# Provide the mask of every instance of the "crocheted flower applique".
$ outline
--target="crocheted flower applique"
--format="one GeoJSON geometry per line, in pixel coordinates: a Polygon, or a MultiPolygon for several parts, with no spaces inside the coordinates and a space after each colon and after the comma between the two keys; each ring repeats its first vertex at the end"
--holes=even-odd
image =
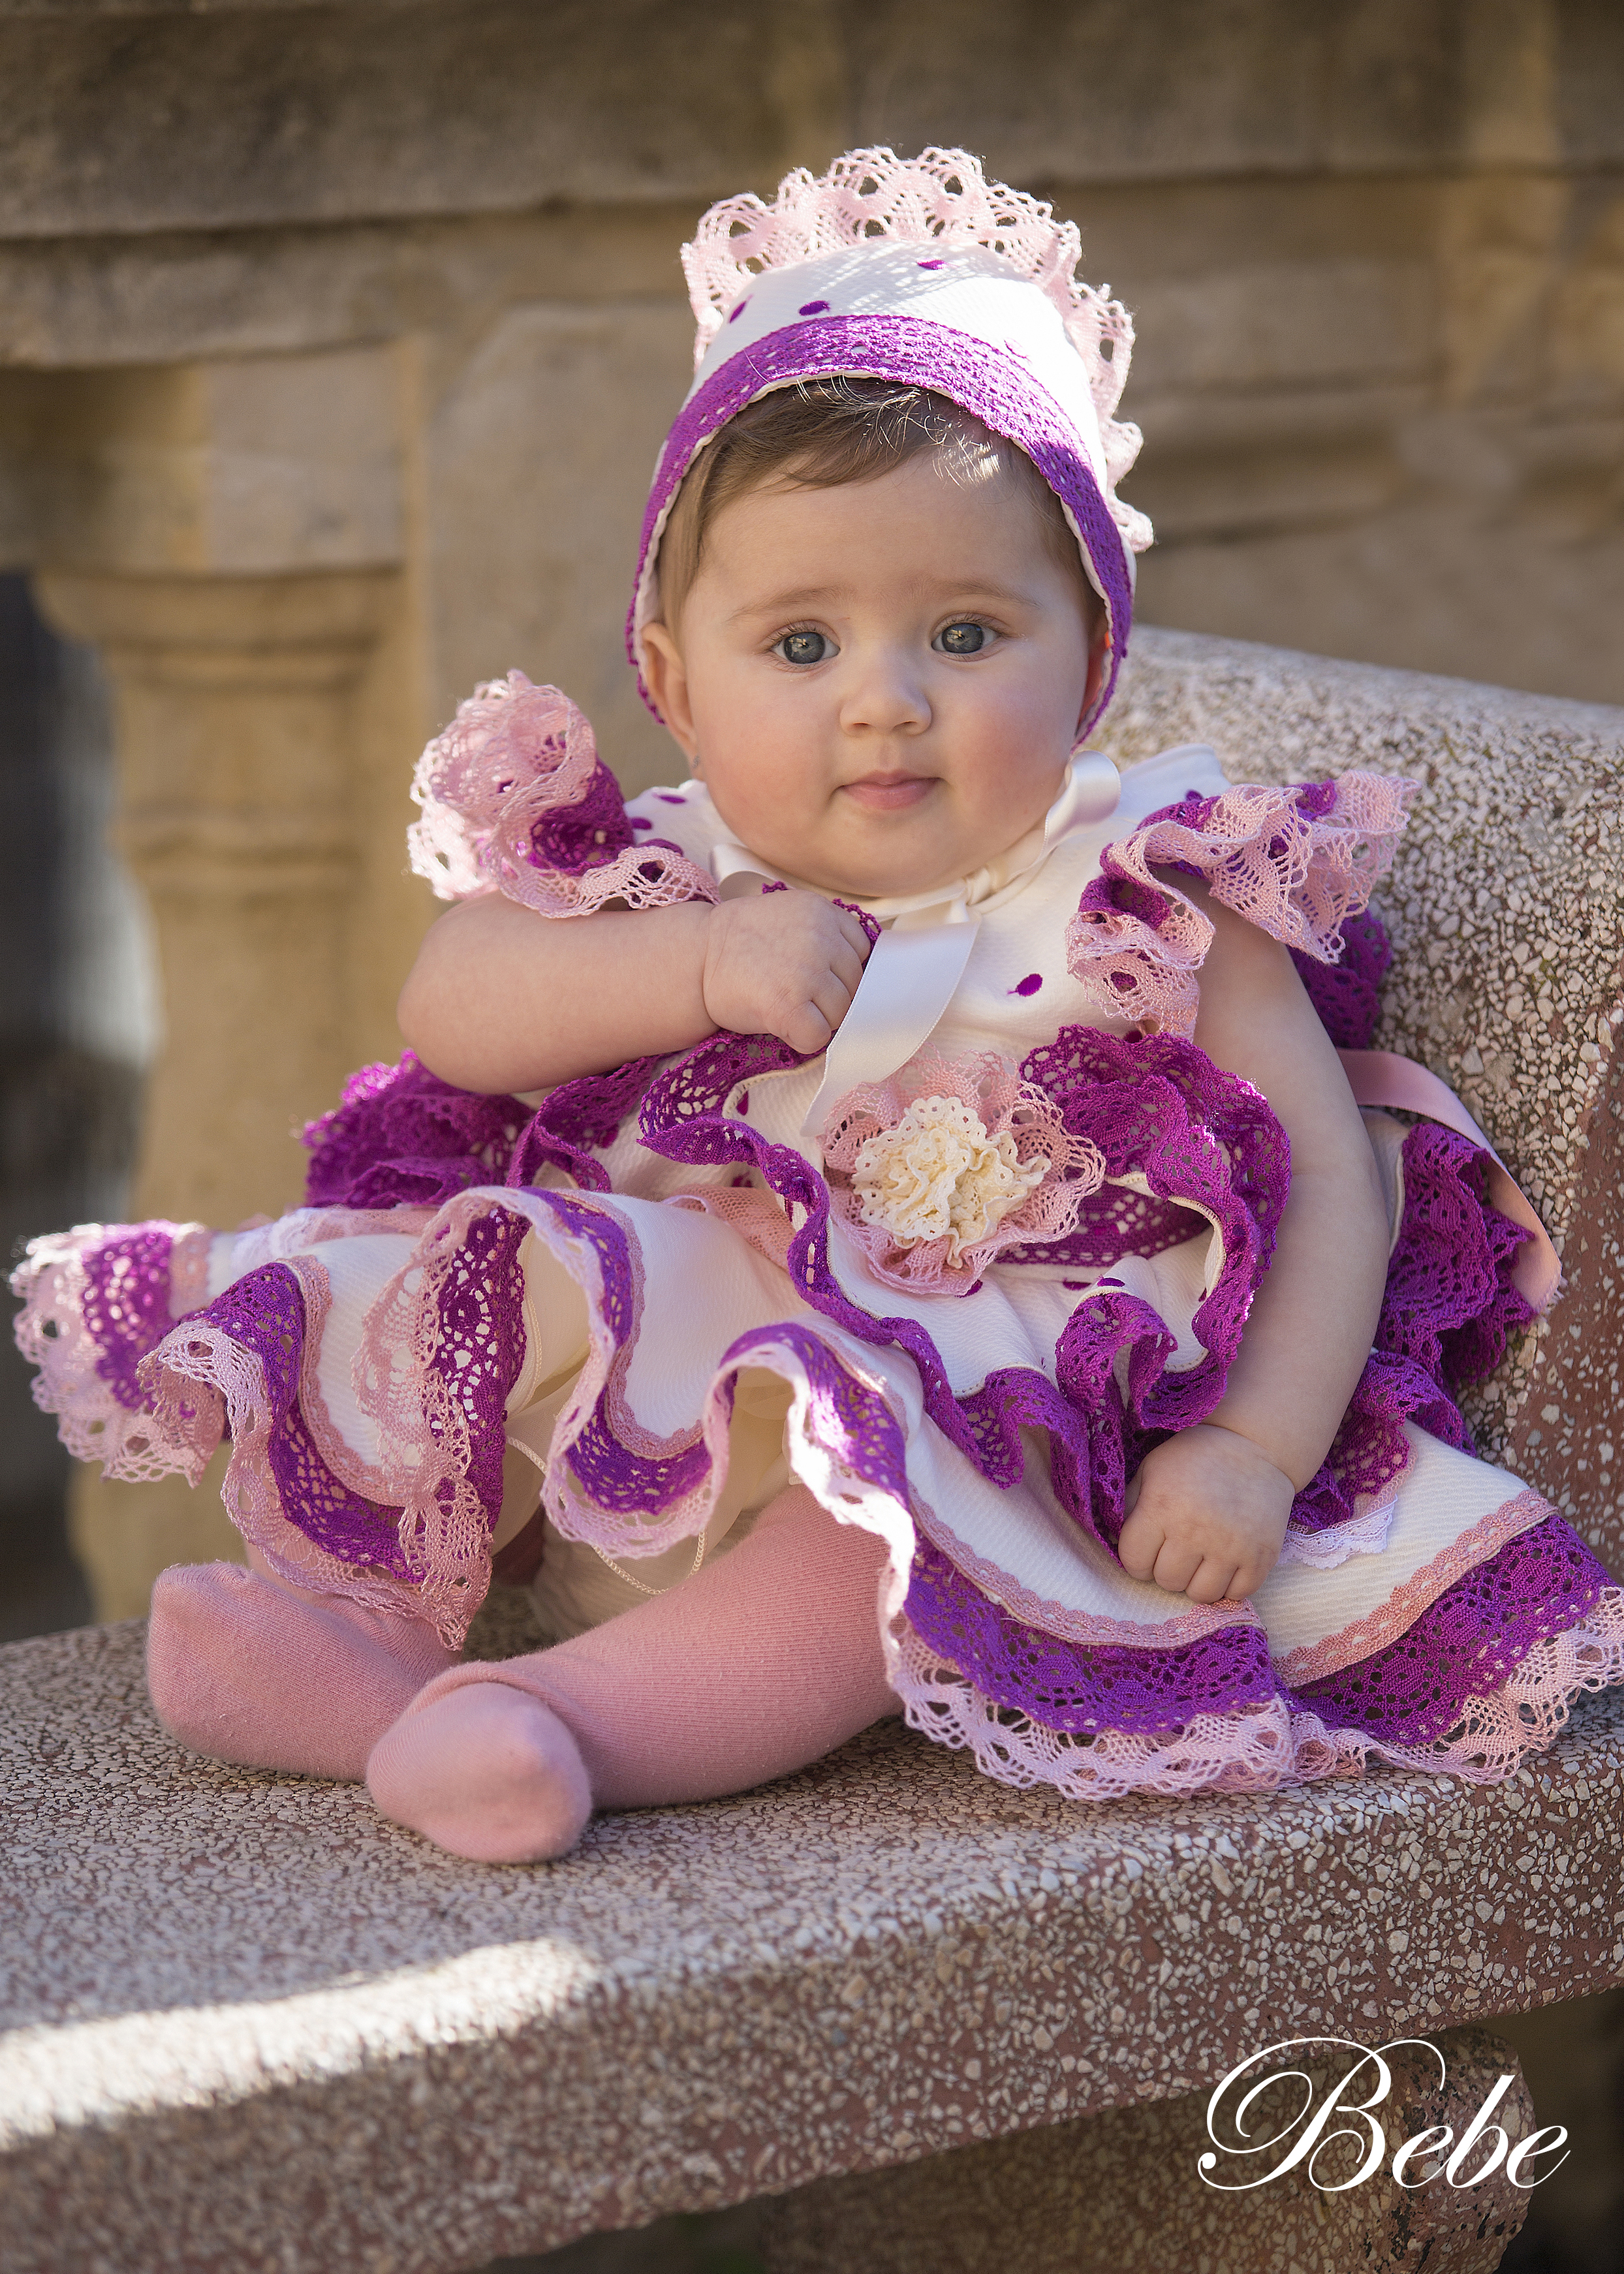
{"type": "Polygon", "coordinates": [[[1068,1133],[1060,1110],[1039,1086],[1022,1081],[1013,1062],[990,1051],[951,1061],[924,1051],[883,1084],[860,1085],[838,1103],[824,1129],[823,1152],[833,1205],[876,1280],[905,1291],[967,1294],[994,1255],[1016,1245],[1056,1239],[1074,1228],[1082,1201],[1102,1182],[1105,1163],[1094,1144],[1068,1133]]]}

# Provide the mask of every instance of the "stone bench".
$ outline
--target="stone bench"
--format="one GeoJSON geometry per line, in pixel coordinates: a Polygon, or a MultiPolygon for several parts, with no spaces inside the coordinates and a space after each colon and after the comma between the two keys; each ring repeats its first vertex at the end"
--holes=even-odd
{"type": "MultiPolygon", "coordinates": [[[[198,1763],[165,1737],[145,1703],[139,1623],[39,1639],[0,1652],[0,1910],[7,1961],[0,1998],[0,2255],[10,2274],[167,2274],[214,2268],[305,2274],[445,2274],[610,2230],[771,2196],[757,2246],[772,2269],[1184,2268],[1169,2236],[1200,2237],[1213,2268],[1404,2264],[1494,2267],[1520,2215],[1510,2192],[1214,2196],[1197,2178],[1190,2110],[1235,2061],[1282,2037],[1327,2034],[1375,2043],[1573,1998],[1624,1979],[1624,1850],[1614,1835],[1624,1813],[1624,1697],[1584,1701],[1557,1745],[1500,1788],[1397,1773],[1265,1796],[1081,1806],[991,1785],[959,1758],[885,1724],[794,1779],[708,1805],[600,1818],[565,1864],[532,1869],[463,1864],[377,1818],[363,1790],[198,1763]],[[1011,2244],[1049,2202],[1048,2240],[1011,2244]]],[[[1423,781],[1414,831],[1381,901],[1399,947],[1380,1043],[1418,1056],[1463,1093],[1564,1250],[1568,1298],[1474,1401],[1479,1435],[1565,1508],[1616,1569],[1624,1557],[1611,1432],[1618,1371],[1620,915],[1624,714],[1172,633],[1146,634],[1109,738],[1124,762],[1179,740],[1211,739],[1237,774],[1262,779],[1373,764],[1423,781]]],[[[1462,2084],[1492,2083],[1500,2050],[1469,2034],[1447,2039],[1462,2084]]],[[[523,1598],[484,1614],[482,1649],[523,1647],[523,1598]]]]}

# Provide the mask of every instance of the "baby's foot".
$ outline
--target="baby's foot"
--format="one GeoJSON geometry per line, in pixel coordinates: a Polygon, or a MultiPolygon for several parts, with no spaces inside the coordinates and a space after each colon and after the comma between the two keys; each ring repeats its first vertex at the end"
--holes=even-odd
{"type": "Polygon", "coordinates": [[[526,1863],[556,1859],[575,1847],[592,1810],[591,1788],[574,1737],[554,1713],[528,1693],[493,1678],[464,1682],[406,1713],[376,1744],[365,1768],[367,1784],[380,1811],[458,1856],[485,1862],[526,1863]]]}
{"type": "Polygon", "coordinates": [[[154,1586],[147,1648],[147,1684],[157,1715],[171,1734],[195,1751],[244,1765],[359,1782],[372,1746],[424,1685],[457,1661],[432,1630],[417,1621],[371,1611],[336,1597],[312,1600],[240,1565],[171,1566],[154,1586]]]}

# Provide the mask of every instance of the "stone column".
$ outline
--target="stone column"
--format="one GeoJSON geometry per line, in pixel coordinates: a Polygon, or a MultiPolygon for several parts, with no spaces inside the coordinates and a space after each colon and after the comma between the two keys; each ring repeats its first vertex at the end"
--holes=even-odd
{"type": "Polygon", "coordinates": [[[350,783],[356,687],[386,614],[395,578],[387,571],[226,579],[49,575],[39,582],[43,605],[63,631],[99,649],[116,688],[121,806],[117,839],[147,896],[156,929],[163,993],[164,1043],[151,1076],[132,1212],[199,1218],[221,1226],[297,1202],[304,1173],[297,1126],[332,1103],[350,1059],[351,928],[358,862],[350,783]]]}
{"type": "MultiPolygon", "coordinates": [[[[359,860],[352,792],[358,688],[399,581],[389,570],[267,577],[138,576],[56,573],[39,579],[42,605],[64,631],[98,648],[114,684],[121,798],[117,838],[147,898],[157,934],[164,1035],[150,1079],[130,1213],[232,1224],[297,1202],[304,1171],[297,1127],[332,1103],[354,1054],[359,860]]],[[[156,1572],[170,1562],[241,1557],[241,1543],[218,1498],[220,1462],[195,1491],[177,1477],[145,1486],[109,1482],[90,1468],[74,1472],[71,1532],[101,1617],[139,1615],[156,1572]]]]}
{"type": "MultiPolygon", "coordinates": [[[[389,350],[368,350],[102,375],[67,388],[36,493],[41,519],[36,583],[42,608],[64,633],[97,649],[114,688],[120,803],[115,834],[151,907],[159,955],[164,1037],[151,1074],[129,1213],[232,1225],[297,1203],[304,1183],[300,1125],[335,1103],[345,1071],[389,1046],[372,947],[381,937],[403,977],[399,852],[380,870],[372,842],[386,828],[397,848],[403,810],[378,814],[380,780],[396,780],[400,809],[420,725],[397,663],[408,618],[398,492],[397,368],[389,350]]],[[[139,1615],[164,1563],[242,1553],[211,1476],[203,1484],[109,1485],[86,1470],[76,1475],[71,1530],[102,1618],[139,1615]]]]}

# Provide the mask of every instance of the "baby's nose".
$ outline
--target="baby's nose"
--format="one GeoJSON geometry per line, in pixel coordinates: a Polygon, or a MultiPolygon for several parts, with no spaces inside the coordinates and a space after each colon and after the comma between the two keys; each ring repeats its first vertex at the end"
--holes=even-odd
{"type": "Polygon", "coordinates": [[[931,708],[918,674],[898,662],[876,660],[861,674],[842,704],[842,725],[847,733],[917,734],[931,724],[931,708]]]}

